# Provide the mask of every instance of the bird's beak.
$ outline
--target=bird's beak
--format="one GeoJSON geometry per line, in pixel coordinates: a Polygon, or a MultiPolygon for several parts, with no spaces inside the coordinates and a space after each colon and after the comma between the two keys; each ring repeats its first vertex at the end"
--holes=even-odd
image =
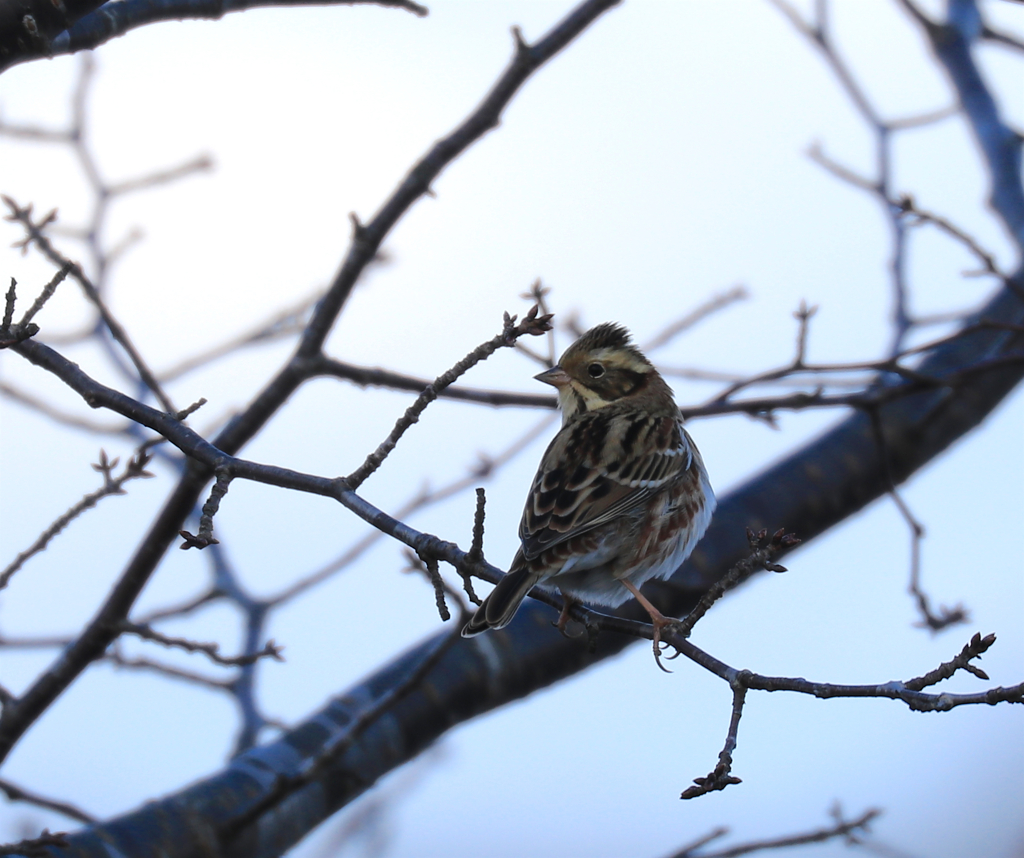
{"type": "Polygon", "coordinates": [[[558,388],[561,388],[569,384],[570,378],[561,367],[556,365],[556,366],[542,372],[534,376],[535,379],[558,388]]]}

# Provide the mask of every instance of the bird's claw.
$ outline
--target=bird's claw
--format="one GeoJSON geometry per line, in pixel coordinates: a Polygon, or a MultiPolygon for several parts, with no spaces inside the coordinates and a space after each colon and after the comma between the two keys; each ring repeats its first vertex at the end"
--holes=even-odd
{"type": "MultiPolygon", "coordinates": [[[[680,621],[663,617],[661,622],[653,621],[653,637],[652,641],[655,660],[658,666],[663,672],[672,673],[662,662],[663,652],[666,647],[674,646],[670,641],[662,641],[662,633],[666,628],[671,633],[677,632],[681,627],[680,621]]],[[[680,651],[676,648],[673,654],[664,657],[669,660],[676,658],[680,655],[680,651]]]]}

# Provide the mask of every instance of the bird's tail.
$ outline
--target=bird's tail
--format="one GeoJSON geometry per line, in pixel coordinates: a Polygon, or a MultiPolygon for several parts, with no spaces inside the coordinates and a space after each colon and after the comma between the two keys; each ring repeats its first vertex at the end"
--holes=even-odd
{"type": "Polygon", "coordinates": [[[491,629],[500,629],[509,624],[526,596],[540,578],[535,573],[531,573],[525,566],[511,571],[500,580],[493,591],[486,597],[462,631],[462,637],[471,637],[491,629]]]}

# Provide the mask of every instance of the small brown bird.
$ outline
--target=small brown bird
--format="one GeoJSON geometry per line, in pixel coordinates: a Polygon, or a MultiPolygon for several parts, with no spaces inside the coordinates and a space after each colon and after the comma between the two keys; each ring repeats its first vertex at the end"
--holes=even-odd
{"type": "MultiPolygon", "coordinates": [[[[648,359],[630,341],[628,330],[610,322],[590,329],[566,350],[557,365],[535,377],[557,388],[563,424],[543,456],[528,498],[519,529],[521,545],[507,574],[478,608],[461,633],[466,637],[507,626],[534,585],[549,581],[563,592],[567,609],[571,599],[616,607],[634,595],[654,621],[656,652],[661,629],[668,621],[637,589],[646,581],[670,576],[688,556],[708,526],[716,501],[701,456],[684,427],[670,388],[648,359]]],[[[561,625],[569,618],[564,610],[561,625]]]]}

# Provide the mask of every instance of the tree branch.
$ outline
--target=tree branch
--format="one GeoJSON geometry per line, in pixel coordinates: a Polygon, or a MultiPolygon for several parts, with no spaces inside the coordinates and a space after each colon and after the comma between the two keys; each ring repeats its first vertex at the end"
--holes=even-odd
{"type": "Polygon", "coordinates": [[[95,48],[134,29],[153,23],[189,19],[220,19],[225,13],[272,6],[356,5],[365,4],[405,9],[421,17],[427,15],[427,8],[409,0],[124,0],[120,3],[101,0],[64,0],[59,6],[40,0],[33,0],[27,4],[10,4],[10,11],[0,16],[0,71],[21,63],[95,48]]]}
{"type": "MultiPolygon", "coordinates": [[[[366,227],[355,221],[353,239],[338,273],[314,311],[295,354],[242,413],[217,436],[213,445],[201,439],[169,415],[161,415],[114,391],[109,391],[118,411],[153,429],[176,444],[195,442],[197,452],[103,605],[77,640],[0,716],[0,760],[4,759],[22,734],[92,661],[100,657],[115,637],[117,624],[124,619],[160,561],[185,524],[217,463],[239,451],[266,423],[305,380],[302,362],[320,355],[325,340],[362,272],[377,254],[379,247],[394,225],[420,197],[429,192],[431,182],[464,151],[499,122],[501,114],[523,83],[606,11],[616,5],[619,0],[585,0],[534,46],[517,39],[514,58],[485,99],[456,130],[436,143],[414,167],[366,227]]],[[[62,363],[62,377],[85,390],[88,403],[93,389],[87,376],[51,350],[29,340],[16,346],[20,354],[42,366],[62,363]]],[[[290,474],[282,470],[280,476],[287,482],[290,474]]]]}

